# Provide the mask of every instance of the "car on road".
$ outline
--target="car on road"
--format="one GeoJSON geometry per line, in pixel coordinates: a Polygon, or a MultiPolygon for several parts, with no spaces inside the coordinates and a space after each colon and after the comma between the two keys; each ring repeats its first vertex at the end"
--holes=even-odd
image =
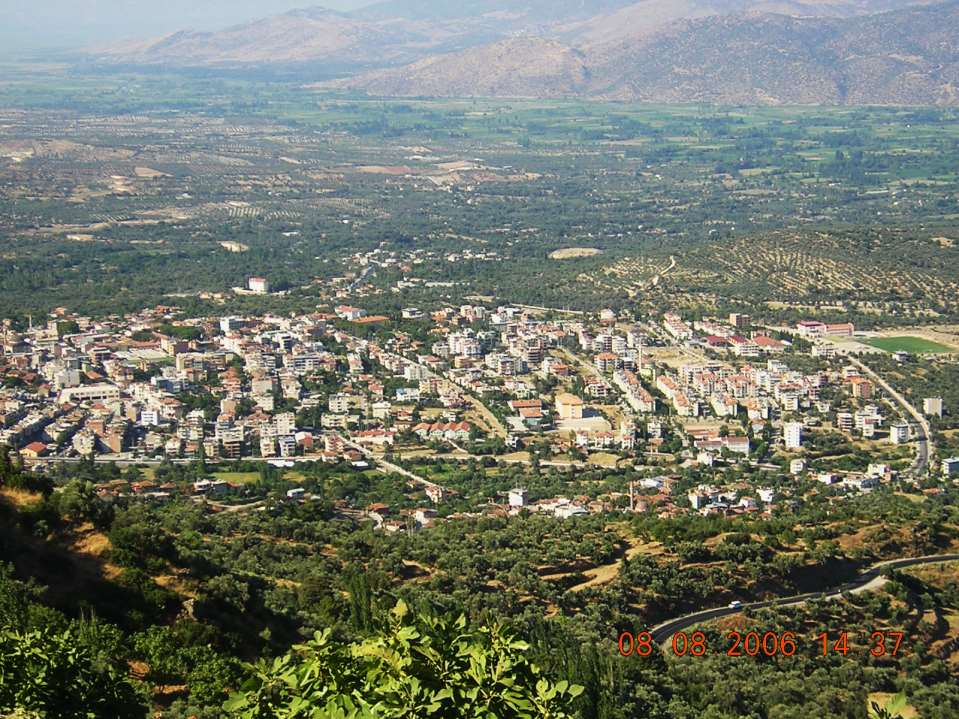
{"type": "Polygon", "coordinates": [[[733,609],[737,609],[742,607],[742,602],[739,600],[734,600],[728,604],[728,608],[733,609]]]}

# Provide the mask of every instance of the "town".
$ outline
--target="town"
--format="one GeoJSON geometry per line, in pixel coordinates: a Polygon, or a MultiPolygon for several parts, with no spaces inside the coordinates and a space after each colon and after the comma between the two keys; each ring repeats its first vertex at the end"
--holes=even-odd
{"type": "MultiPolygon", "coordinates": [[[[33,469],[86,461],[148,468],[163,464],[260,462],[284,472],[319,463],[400,476],[409,483],[403,508],[379,503],[341,509],[375,521],[385,531],[410,530],[464,514],[441,511],[449,496],[463,493],[427,476],[431,460],[545,467],[560,473],[591,466],[630,475],[623,491],[542,497],[521,485],[474,504],[467,514],[536,511],[562,518],[607,511],[651,512],[661,516],[762,513],[799,501],[810,492],[862,493],[897,480],[916,483],[931,472],[954,478],[959,472],[959,458],[943,458],[935,465],[928,418],[944,416],[942,397],[927,397],[916,409],[863,363],[860,355],[875,348],[856,342],[855,326],[804,320],[791,327],[762,327],[745,314],[690,320],[673,311],[639,318],[605,309],[593,315],[514,306],[466,305],[403,309],[399,316],[370,315],[362,308],[340,303],[303,315],[184,318],[175,306],[161,306],[121,318],[91,319],[58,307],[44,323],[16,332],[7,321],[3,334],[0,440],[33,469]]],[[[220,509],[261,499],[228,477],[204,476],[188,485],[141,479],[98,484],[97,494],[110,501],[166,502],[178,494],[216,501],[220,509]]],[[[286,490],[286,501],[309,501],[311,495],[300,485],[286,490]]],[[[246,292],[269,294],[268,280],[254,276],[246,292]]]]}

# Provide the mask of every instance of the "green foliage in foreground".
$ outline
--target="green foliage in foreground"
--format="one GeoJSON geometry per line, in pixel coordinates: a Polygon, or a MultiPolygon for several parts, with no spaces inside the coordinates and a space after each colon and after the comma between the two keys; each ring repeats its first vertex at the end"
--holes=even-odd
{"type": "Polygon", "coordinates": [[[421,616],[411,620],[406,604],[400,601],[390,614],[388,628],[364,641],[347,645],[331,641],[329,630],[315,634],[314,640],[294,648],[294,652],[252,668],[253,676],[225,706],[228,714],[246,719],[286,719],[313,717],[352,719],[427,717],[493,719],[566,719],[571,702],[584,690],[563,680],[554,684],[541,677],[540,669],[525,658],[529,645],[497,627],[467,631],[465,616],[454,620],[421,616]]]}
{"type": "Polygon", "coordinates": [[[88,635],[106,627],[94,623],[75,623],[63,631],[0,629],[0,712],[25,711],[30,715],[63,719],[85,719],[91,717],[142,717],[146,714],[143,699],[123,674],[123,668],[110,658],[99,654],[92,644],[98,637],[88,635]]]}

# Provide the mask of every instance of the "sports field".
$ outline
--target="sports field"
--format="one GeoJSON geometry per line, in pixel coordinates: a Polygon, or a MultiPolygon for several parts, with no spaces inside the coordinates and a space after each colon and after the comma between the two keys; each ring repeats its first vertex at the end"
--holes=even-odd
{"type": "Polygon", "coordinates": [[[915,354],[946,353],[955,351],[954,349],[945,345],[918,337],[903,336],[901,337],[885,337],[863,340],[864,344],[881,349],[888,352],[906,352],[915,354]]]}

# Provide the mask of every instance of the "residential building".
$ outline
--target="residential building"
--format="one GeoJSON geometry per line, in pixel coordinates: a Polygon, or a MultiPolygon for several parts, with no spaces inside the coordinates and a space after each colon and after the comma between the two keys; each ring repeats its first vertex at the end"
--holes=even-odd
{"type": "Polygon", "coordinates": [[[577,420],[583,418],[584,403],[582,399],[574,395],[567,393],[560,393],[555,398],[555,403],[557,415],[560,420],[577,420]]]}
{"type": "Polygon", "coordinates": [[[923,402],[923,412],[928,416],[942,418],[943,414],[943,400],[940,396],[933,398],[925,398],[923,402]]]}
{"type": "Polygon", "coordinates": [[[508,502],[510,507],[521,508],[526,506],[528,502],[528,493],[526,489],[522,488],[516,488],[508,492],[508,502]]]}
{"type": "Polygon", "coordinates": [[[789,422],[784,425],[784,435],[785,445],[787,449],[798,449],[802,447],[802,435],[803,427],[802,423],[796,422],[789,422]]]}
{"type": "Polygon", "coordinates": [[[740,330],[748,328],[751,323],[751,318],[749,314],[731,313],[728,319],[729,323],[734,329],[740,330]]]}
{"type": "Polygon", "coordinates": [[[910,438],[910,426],[905,423],[895,423],[890,428],[890,441],[894,444],[904,444],[909,442],[910,438]]]}

